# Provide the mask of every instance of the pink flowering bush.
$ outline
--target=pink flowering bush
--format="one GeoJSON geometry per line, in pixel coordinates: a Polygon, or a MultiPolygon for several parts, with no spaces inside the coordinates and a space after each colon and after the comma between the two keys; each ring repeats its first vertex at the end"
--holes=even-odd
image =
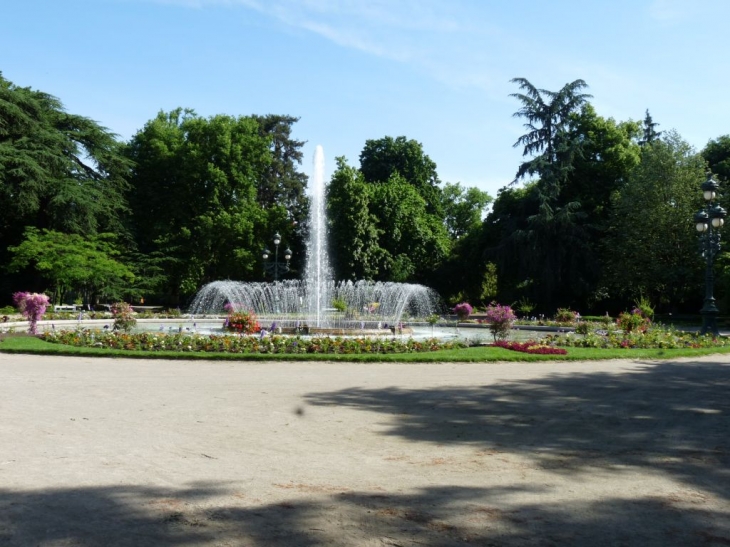
{"type": "Polygon", "coordinates": [[[13,299],[20,313],[29,320],[29,334],[37,334],[37,324],[45,312],[49,303],[49,297],[45,294],[22,292],[17,292],[13,294],[13,299]]]}
{"type": "Polygon", "coordinates": [[[510,306],[502,306],[493,301],[486,309],[485,317],[489,324],[489,328],[493,335],[495,341],[506,339],[513,324],[517,318],[510,306]]]}
{"type": "Polygon", "coordinates": [[[473,310],[472,306],[468,302],[463,302],[453,307],[453,312],[457,315],[458,319],[462,321],[467,319],[471,314],[473,310]]]}

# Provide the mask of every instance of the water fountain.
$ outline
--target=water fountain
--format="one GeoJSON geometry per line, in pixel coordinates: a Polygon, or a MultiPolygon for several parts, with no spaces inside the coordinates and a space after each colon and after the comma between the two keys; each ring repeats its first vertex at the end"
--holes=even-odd
{"type": "Polygon", "coordinates": [[[329,262],[328,250],[326,238],[327,233],[325,201],[324,168],[324,155],[322,147],[318,145],[315,150],[313,175],[310,182],[309,240],[307,246],[307,257],[305,271],[305,281],[307,300],[307,311],[315,327],[319,328],[323,326],[323,311],[331,306],[331,286],[329,282],[333,277],[329,262]]]}
{"type": "Polygon", "coordinates": [[[326,220],[324,175],[324,154],[321,146],[316,146],[313,175],[310,179],[309,191],[310,197],[309,236],[304,279],[269,283],[262,282],[216,281],[204,286],[195,297],[189,310],[192,315],[224,314],[224,306],[229,303],[236,309],[252,311],[261,319],[274,323],[284,331],[335,332],[378,332],[399,329],[404,317],[427,317],[437,308],[438,296],[431,288],[416,284],[387,282],[335,282],[331,271],[326,240],[327,233],[326,220]],[[334,301],[344,303],[344,310],[333,309],[334,301]]]}

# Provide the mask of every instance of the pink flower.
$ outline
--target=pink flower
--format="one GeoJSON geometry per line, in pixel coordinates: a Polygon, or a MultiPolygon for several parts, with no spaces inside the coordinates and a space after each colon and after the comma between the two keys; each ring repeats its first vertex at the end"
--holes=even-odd
{"type": "Polygon", "coordinates": [[[49,298],[46,294],[39,293],[17,292],[13,294],[13,299],[21,314],[29,320],[29,334],[37,334],[37,323],[42,317],[46,310],[49,303],[49,298]]]}
{"type": "Polygon", "coordinates": [[[471,314],[473,310],[472,306],[466,302],[462,302],[453,308],[454,313],[462,320],[468,318],[471,314]]]}

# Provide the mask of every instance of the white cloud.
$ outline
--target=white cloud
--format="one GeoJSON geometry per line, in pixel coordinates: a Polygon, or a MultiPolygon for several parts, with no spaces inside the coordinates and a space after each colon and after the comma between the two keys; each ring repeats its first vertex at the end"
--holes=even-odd
{"type": "Polygon", "coordinates": [[[454,0],[447,3],[437,0],[168,0],[153,0],[159,2],[186,7],[203,8],[207,6],[237,6],[254,10],[277,21],[287,27],[312,33],[338,45],[378,57],[407,64],[452,87],[474,87],[487,90],[493,89],[494,78],[490,76],[485,63],[505,50],[515,46],[512,38],[483,21],[476,22],[460,1],[454,0]],[[500,47],[495,40],[510,47],[500,47]]]}

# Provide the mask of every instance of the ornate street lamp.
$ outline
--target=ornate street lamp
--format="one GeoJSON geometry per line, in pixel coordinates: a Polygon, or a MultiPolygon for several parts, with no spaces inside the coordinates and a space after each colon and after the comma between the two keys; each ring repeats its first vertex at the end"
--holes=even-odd
{"type": "Polygon", "coordinates": [[[284,251],[284,256],[285,262],[279,262],[278,256],[279,250],[279,246],[281,242],[281,237],[279,233],[274,234],[273,242],[275,247],[274,260],[266,262],[272,254],[268,248],[264,249],[262,256],[264,260],[264,267],[265,273],[270,273],[273,277],[274,281],[278,281],[280,273],[286,273],[290,270],[289,265],[292,255],[292,251],[287,247],[284,251]]]}
{"type": "Polygon", "coordinates": [[[717,324],[717,316],[719,311],[716,305],[713,290],[714,279],[713,268],[714,259],[720,250],[720,230],[728,213],[715,201],[719,185],[709,173],[708,178],[701,186],[703,196],[706,201],[706,206],[695,214],[694,218],[696,230],[700,233],[700,243],[701,255],[706,260],[705,289],[705,298],[703,307],[700,311],[703,321],[701,332],[702,335],[710,333],[714,336],[719,336],[717,324]]]}

